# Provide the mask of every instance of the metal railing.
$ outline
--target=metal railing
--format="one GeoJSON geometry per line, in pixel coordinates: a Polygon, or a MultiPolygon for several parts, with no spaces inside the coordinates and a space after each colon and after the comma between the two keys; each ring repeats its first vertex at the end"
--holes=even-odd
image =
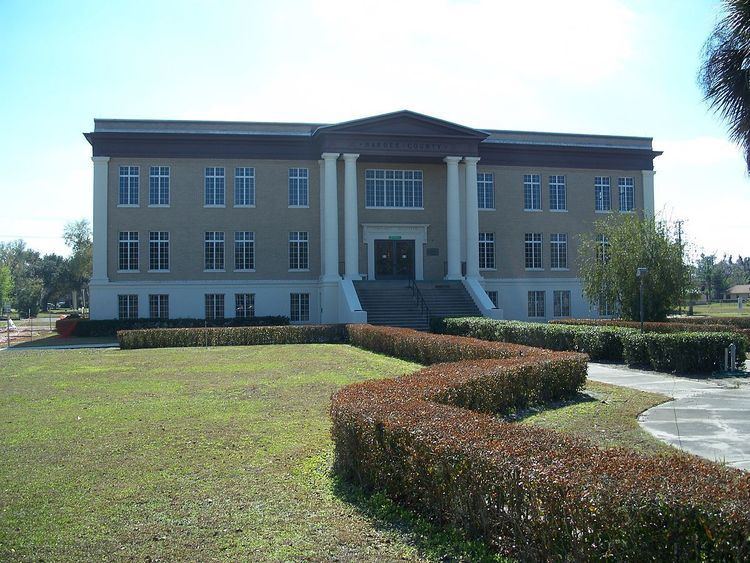
{"type": "Polygon", "coordinates": [[[424,298],[417,285],[415,280],[410,278],[408,281],[408,287],[412,290],[412,294],[420,308],[421,313],[424,315],[427,325],[431,324],[430,323],[431,316],[429,308],[424,298]]]}

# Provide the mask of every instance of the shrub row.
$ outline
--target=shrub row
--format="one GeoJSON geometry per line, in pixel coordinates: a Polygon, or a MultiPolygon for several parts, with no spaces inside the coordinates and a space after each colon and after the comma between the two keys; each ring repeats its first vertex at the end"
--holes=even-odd
{"type": "MultiPolygon", "coordinates": [[[[730,324],[708,323],[699,323],[668,321],[670,322],[644,322],[644,332],[664,333],[687,332],[734,332],[743,336],[750,341],[750,329],[737,328],[730,324]]],[[[635,321],[630,321],[615,319],[556,319],[549,321],[552,324],[556,324],[584,326],[602,326],[631,328],[640,330],[640,323],[635,321]]]]}
{"type": "Polygon", "coordinates": [[[553,325],[541,323],[530,323],[518,321],[503,321],[474,317],[466,318],[455,318],[435,319],[432,323],[432,330],[438,333],[467,336],[486,340],[515,343],[558,351],[574,351],[586,353],[594,361],[622,361],[623,355],[622,338],[634,330],[616,327],[605,328],[586,326],[553,325]]]}
{"type": "Polygon", "coordinates": [[[115,336],[117,331],[159,328],[183,328],[224,327],[255,326],[283,326],[289,324],[289,318],[284,316],[260,316],[262,317],[238,318],[230,318],[219,320],[211,320],[187,318],[157,320],[153,319],[120,319],[102,320],[78,319],[61,319],[56,325],[59,335],[65,324],[75,320],[74,327],[69,335],[81,337],[115,336]]]}
{"type": "Polygon", "coordinates": [[[433,329],[447,334],[460,335],[495,341],[522,343],[554,350],[567,350],[587,353],[592,360],[623,361],[629,364],[665,371],[683,373],[709,373],[723,368],[724,349],[732,343],[737,344],[737,358],[740,363],[746,359],[748,344],[743,336],[730,332],[704,332],[650,333],[642,334],[633,328],[614,326],[597,326],[590,324],[551,324],[502,321],[480,318],[446,318],[434,323],[433,329]]]}
{"type": "Polygon", "coordinates": [[[233,327],[209,328],[162,328],[117,331],[117,337],[122,349],[175,347],[225,346],[246,345],[279,344],[330,343],[345,342],[345,331],[343,325],[306,325],[302,326],[233,327]]]}
{"type": "Polygon", "coordinates": [[[734,317],[697,317],[691,316],[689,317],[682,317],[669,320],[668,322],[673,322],[695,324],[713,324],[730,325],[737,328],[750,329],[750,316],[734,317]]]}
{"type": "MultiPolygon", "coordinates": [[[[466,532],[522,560],[747,560],[750,554],[750,475],[685,455],[649,457],[622,449],[600,450],[587,442],[537,427],[502,422],[494,414],[563,395],[582,383],[585,376],[585,358],[582,354],[527,351],[522,357],[511,347],[512,357],[435,364],[413,374],[393,379],[369,381],[345,387],[333,396],[331,411],[336,473],[368,490],[379,489],[398,502],[445,525],[463,528],[466,532]]],[[[393,348],[391,341],[405,332],[369,327],[349,328],[353,341],[377,350],[392,350],[411,360],[409,348],[393,348]]],[[[456,347],[491,351],[469,339],[456,340],[446,336],[415,335],[408,338],[415,345],[448,350],[446,360],[456,347]]]]}

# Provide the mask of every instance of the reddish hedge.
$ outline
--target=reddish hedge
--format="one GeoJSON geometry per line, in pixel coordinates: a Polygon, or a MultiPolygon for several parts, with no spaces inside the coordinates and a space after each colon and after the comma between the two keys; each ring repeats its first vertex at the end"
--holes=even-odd
{"type": "Polygon", "coordinates": [[[714,324],[729,325],[743,329],[750,329],[750,316],[720,317],[700,317],[690,316],[688,317],[681,317],[669,320],[668,322],[675,322],[693,324],[714,324]]]}
{"type": "MultiPolygon", "coordinates": [[[[685,332],[735,332],[744,336],[750,340],[750,329],[739,328],[729,323],[721,323],[715,322],[709,323],[705,322],[697,323],[693,323],[689,321],[670,321],[668,322],[644,322],[644,330],[647,332],[666,333],[685,332]]],[[[640,329],[640,322],[615,319],[557,319],[548,321],[551,324],[563,325],[590,326],[604,326],[640,329]]],[[[719,319],[710,319],[714,321],[719,319]]]]}
{"type": "MultiPolygon", "coordinates": [[[[580,354],[544,352],[527,349],[522,357],[506,344],[496,343],[514,353],[512,357],[438,364],[403,377],[361,383],[345,387],[334,395],[331,410],[335,448],[335,471],[367,489],[380,489],[392,498],[445,524],[459,527],[520,558],[538,560],[597,560],[601,559],[668,560],[746,560],[750,555],[750,475],[685,455],[649,457],[622,449],[601,450],[586,442],[540,428],[503,422],[491,413],[501,412],[568,392],[585,379],[585,356],[580,354]]],[[[429,357],[438,362],[441,348],[451,358],[460,347],[460,358],[489,350],[472,339],[419,334],[407,335],[412,345],[397,350],[411,360],[413,347],[432,347],[429,357]]],[[[375,349],[396,351],[392,340],[405,332],[371,327],[347,327],[353,342],[375,349]]]]}

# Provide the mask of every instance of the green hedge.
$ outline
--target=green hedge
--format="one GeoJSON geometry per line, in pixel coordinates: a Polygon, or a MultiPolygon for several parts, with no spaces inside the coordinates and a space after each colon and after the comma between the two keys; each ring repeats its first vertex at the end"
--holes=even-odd
{"type": "Polygon", "coordinates": [[[659,371],[685,373],[691,372],[706,373],[723,370],[724,350],[732,343],[737,344],[737,359],[739,364],[745,361],[747,353],[747,344],[744,338],[737,338],[737,333],[725,332],[685,332],[669,334],[651,333],[627,335],[623,341],[623,351],[624,361],[631,365],[639,365],[648,366],[659,371]]]}
{"type": "Polygon", "coordinates": [[[262,317],[238,318],[229,318],[221,320],[209,321],[202,319],[186,318],[157,320],[151,319],[133,319],[121,320],[117,319],[99,320],[79,319],[73,331],[71,336],[85,337],[115,336],[117,331],[159,328],[183,328],[216,327],[265,326],[284,326],[289,324],[289,318],[284,316],[260,316],[262,317]]]}
{"type": "MultiPolygon", "coordinates": [[[[743,336],[750,342],[750,329],[741,328],[731,324],[709,323],[698,323],[670,321],[668,322],[644,322],[643,327],[645,332],[665,333],[688,332],[734,332],[743,336]]],[[[629,321],[618,319],[556,319],[549,321],[550,324],[563,325],[569,325],[602,326],[631,328],[640,330],[640,323],[635,321],[629,321]]]]}
{"type": "Polygon", "coordinates": [[[278,344],[333,343],[345,342],[345,331],[343,325],[305,325],[300,326],[234,327],[210,328],[191,328],[128,330],[116,332],[121,349],[177,347],[224,346],[278,344]]]}
{"type": "Polygon", "coordinates": [[[742,329],[750,329],[750,316],[720,317],[698,317],[690,316],[688,317],[681,317],[669,320],[668,322],[672,322],[694,324],[715,324],[728,325],[742,329]]]}

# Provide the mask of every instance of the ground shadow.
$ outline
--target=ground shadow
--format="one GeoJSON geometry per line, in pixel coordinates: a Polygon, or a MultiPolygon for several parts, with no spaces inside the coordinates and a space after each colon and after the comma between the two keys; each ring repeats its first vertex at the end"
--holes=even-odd
{"type": "Polygon", "coordinates": [[[557,400],[533,405],[526,408],[517,410],[507,414],[497,416],[502,420],[508,422],[518,422],[544,411],[554,410],[578,404],[598,401],[602,399],[594,392],[588,390],[579,392],[565,398],[557,400]]]}

